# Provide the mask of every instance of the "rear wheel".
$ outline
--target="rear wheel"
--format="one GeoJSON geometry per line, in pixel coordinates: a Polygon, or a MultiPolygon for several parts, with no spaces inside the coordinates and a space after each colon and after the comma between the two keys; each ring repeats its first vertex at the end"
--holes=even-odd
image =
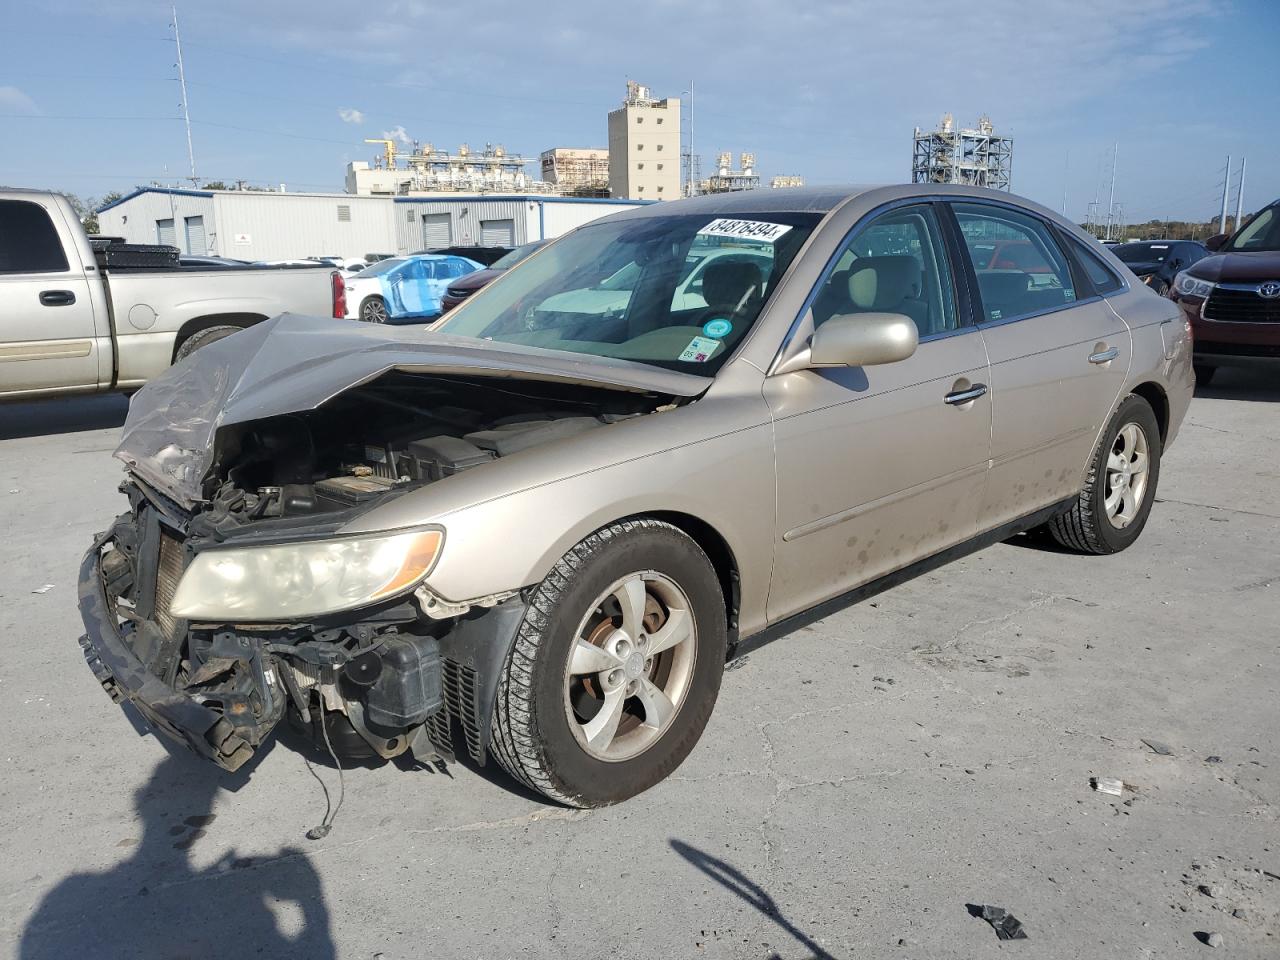
{"type": "Polygon", "coordinates": [[[1122,402],[1104,431],[1091,459],[1084,487],[1071,509],[1047,523],[1048,531],[1059,544],[1084,553],[1109,554],[1125,549],[1138,538],[1147,520],[1156,493],[1162,448],[1158,423],[1148,401],[1131,394],[1122,402]]]}
{"type": "Polygon", "coordinates": [[[362,302],[359,313],[360,320],[371,323],[387,323],[387,317],[386,305],[383,298],[377,295],[368,297],[362,302]]]}
{"type": "Polygon", "coordinates": [[[242,327],[231,325],[220,325],[201,330],[186,338],[179,347],[174,356],[174,363],[183,360],[202,347],[240,331],[242,327]]]}
{"type": "Polygon", "coordinates": [[[495,757],[517,780],[555,800],[578,807],[601,806],[626,800],[664,779],[687,757],[706,726],[718,693],[725,660],[727,633],[724,601],[713,566],[695,542],[675,527],[655,520],[641,519],[617,523],[590,536],[568,552],[536,590],[501,676],[493,720],[495,757]]]}

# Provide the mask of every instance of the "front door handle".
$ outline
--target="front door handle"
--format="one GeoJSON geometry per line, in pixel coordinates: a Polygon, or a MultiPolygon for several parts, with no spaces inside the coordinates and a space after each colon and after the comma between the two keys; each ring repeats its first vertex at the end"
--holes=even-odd
{"type": "Polygon", "coordinates": [[[968,388],[951,392],[945,395],[944,402],[949,405],[958,406],[972,401],[985,395],[988,389],[985,384],[977,383],[968,388]]]}
{"type": "Polygon", "coordinates": [[[39,300],[42,305],[49,306],[55,306],[72,305],[77,301],[75,295],[72,291],[66,290],[47,290],[39,292],[39,300]]]}
{"type": "Polygon", "coordinates": [[[1118,347],[1111,347],[1091,354],[1088,359],[1091,364],[1103,364],[1115,359],[1119,353],[1118,347]]]}

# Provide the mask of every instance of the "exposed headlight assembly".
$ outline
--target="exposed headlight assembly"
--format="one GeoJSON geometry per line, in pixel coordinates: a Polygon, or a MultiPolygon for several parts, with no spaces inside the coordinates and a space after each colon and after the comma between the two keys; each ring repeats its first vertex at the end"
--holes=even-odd
{"type": "Polygon", "coordinates": [[[1174,288],[1179,295],[1187,297],[1208,298],[1215,287],[1215,283],[1192,276],[1184,270],[1176,276],[1174,282],[1174,288]]]}
{"type": "Polygon", "coordinates": [[[440,552],[444,537],[439,528],[417,531],[224,549],[216,548],[198,553],[182,576],[169,608],[174,617],[202,621],[260,621],[293,620],[358,608],[412,589],[429,573],[440,552]]]}

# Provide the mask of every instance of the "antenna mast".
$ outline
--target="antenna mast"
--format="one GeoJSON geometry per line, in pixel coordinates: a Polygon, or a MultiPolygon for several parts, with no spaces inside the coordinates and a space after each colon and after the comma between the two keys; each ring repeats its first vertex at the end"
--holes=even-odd
{"type": "Polygon", "coordinates": [[[198,181],[194,156],[185,77],[184,65],[179,31],[178,18],[176,4],[171,7],[172,13],[172,25],[176,47],[178,76],[181,93],[181,104],[185,126],[190,169],[190,179],[193,186],[197,185],[198,181]]]}

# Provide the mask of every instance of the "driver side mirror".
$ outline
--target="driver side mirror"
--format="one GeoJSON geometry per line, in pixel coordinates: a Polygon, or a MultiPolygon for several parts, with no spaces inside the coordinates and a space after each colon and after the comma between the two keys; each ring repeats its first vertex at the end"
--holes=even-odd
{"type": "Polygon", "coordinates": [[[1229,234],[1221,233],[1207,238],[1204,242],[1204,246],[1211,251],[1218,251],[1226,242],[1229,238],[1229,234]]]}
{"type": "Polygon", "coordinates": [[[872,312],[834,316],[819,326],[811,337],[807,348],[795,354],[774,370],[776,374],[816,368],[869,366],[897,362],[913,355],[918,345],[918,331],[914,322],[904,314],[872,312]]]}

